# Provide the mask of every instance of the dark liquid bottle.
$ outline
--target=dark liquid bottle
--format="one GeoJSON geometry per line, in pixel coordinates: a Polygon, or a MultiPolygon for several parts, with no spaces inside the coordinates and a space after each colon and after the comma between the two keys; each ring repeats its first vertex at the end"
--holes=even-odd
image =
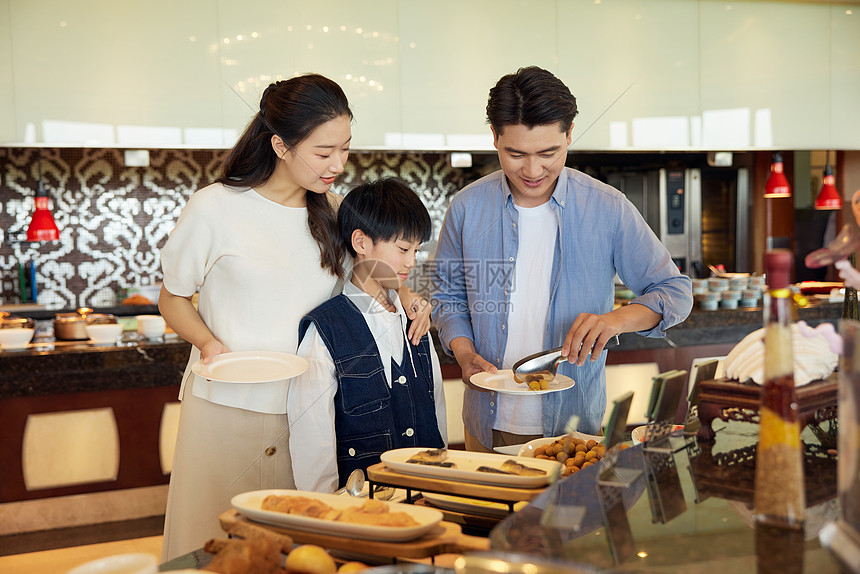
{"type": "MultiPolygon", "coordinates": [[[[765,336],[764,365],[764,382],[761,392],[759,439],[757,450],[754,498],[754,513],[760,573],[774,571],[774,552],[785,557],[802,551],[802,529],[805,506],[803,451],[800,436],[801,428],[794,379],[794,369],[791,328],[794,301],[790,289],[790,273],[793,256],[788,250],[774,250],[766,254],[768,291],[765,297],[764,314],[765,336]]],[[[801,571],[803,562],[795,556],[780,565],[782,572],[801,571]]]]}

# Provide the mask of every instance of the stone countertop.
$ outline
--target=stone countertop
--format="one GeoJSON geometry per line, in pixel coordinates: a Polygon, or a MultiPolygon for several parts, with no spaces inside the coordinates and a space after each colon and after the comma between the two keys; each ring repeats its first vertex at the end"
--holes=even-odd
{"type": "MultiPolygon", "coordinates": [[[[97,345],[86,342],[59,342],[38,338],[25,350],[0,351],[3,368],[0,372],[0,399],[69,393],[179,385],[190,353],[191,345],[178,337],[168,335],[163,342],[149,341],[131,341],[118,345],[97,345]]],[[[748,309],[705,311],[695,308],[685,322],[667,331],[666,338],[659,339],[642,337],[632,333],[622,334],[620,345],[609,352],[662,349],[690,346],[736,343],[763,324],[762,307],[748,309]]],[[[842,303],[817,303],[798,310],[798,317],[813,326],[823,322],[837,322],[841,316],[842,303]]],[[[444,353],[434,331],[437,352],[442,365],[456,364],[453,358],[444,353]]],[[[155,307],[126,307],[121,309],[132,315],[150,313],[155,307]]],[[[51,319],[55,312],[39,312],[48,314],[42,319],[51,319]]],[[[109,308],[98,312],[112,312],[109,308]]]]}
{"type": "MultiPolygon", "coordinates": [[[[668,330],[665,338],[647,338],[631,333],[620,335],[621,345],[609,352],[617,351],[664,348],[731,343],[737,343],[747,335],[763,326],[763,307],[731,309],[720,309],[712,311],[702,310],[695,305],[690,316],[682,323],[668,330]]],[[[842,303],[814,302],[808,306],[798,309],[798,319],[807,322],[812,328],[823,322],[837,323],[841,317],[842,303]]]]}
{"type": "Polygon", "coordinates": [[[55,342],[51,339],[38,339],[26,349],[0,351],[0,359],[3,367],[0,373],[0,399],[53,395],[71,393],[148,388],[175,385],[178,390],[192,346],[177,336],[166,336],[163,341],[139,340],[116,345],[102,345],[73,341],[55,342]]]}
{"type": "MultiPolygon", "coordinates": [[[[620,345],[609,350],[609,353],[624,351],[664,349],[703,345],[736,344],[747,335],[763,326],[763,307],[737,309],[720,309],[713,311],[704,311],[695,306],[686,321],[668,330],[665,338],[650,338],[631,333],[625,333],[619,336],[620,345]]],[[[815,302],[806,307],[798,309],[798,319],[805,321],[813,327],[823,322],[837,323],[841,316],[842,303],[815,302]]],[[[438,335],[434,328],[433,335],[441,365],[456,364],[455,360],[443,351],[438,335]]]]}

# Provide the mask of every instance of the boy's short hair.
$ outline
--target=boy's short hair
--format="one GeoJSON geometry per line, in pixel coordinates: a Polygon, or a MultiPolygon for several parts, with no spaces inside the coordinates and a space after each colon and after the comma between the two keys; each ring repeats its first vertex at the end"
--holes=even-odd
{"type": "Polygon", "coordinates": [[[530,129],[535,127],[558,123],[562,132],[569,130],[578,111],[575,98],[565,84],[548,71],[535,66],[521,68],[515,73],[503,76],[490,91],[486,110],[488,123],[493,127],[497,134],[502,134],[504,126],[515,125],[523,125],[530,129]]]}
{"type": "Polygon", "coordinates": [[[432,223],[428,211],[416,193],[402,181],[395,178],[385,178],[359,185],[351,190],[344,198],[338,211],[338,223],[341,239],[352,256],[357,255],[352,246],[352,234],[358,228],[375,243],[379,241],[395,241],[399,239],[426,242],[431,237],[432,223]]]}

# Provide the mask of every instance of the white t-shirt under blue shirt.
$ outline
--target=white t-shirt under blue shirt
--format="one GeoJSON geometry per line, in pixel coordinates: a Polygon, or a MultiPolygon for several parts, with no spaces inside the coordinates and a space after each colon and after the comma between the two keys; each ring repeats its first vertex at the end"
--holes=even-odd
{"type": "MultiPolygon", "coordinates": [[[[518,244],[507,323],[508,335],[504,356],[503,368],[512,368],[514,363],[525,356],[542,351],[549,303],[551,275],[558,225],[557,217],[547,202],[537,207],[514,206],[518,212],[517,236],[518,244]]],[[[542,401],[540,395],[517,395],[499,394],[497,414],[493,428],[501,431],[525,435],[539,435],[543,433],[542,416],[542,401]]]]}

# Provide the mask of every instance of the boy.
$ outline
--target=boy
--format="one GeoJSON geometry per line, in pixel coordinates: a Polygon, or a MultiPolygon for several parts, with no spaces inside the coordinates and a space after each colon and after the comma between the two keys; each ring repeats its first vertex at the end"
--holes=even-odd
{"type": "Polygon", "coordinates": [[[680,274],[669,254],[634,207],[619,191],[565,165],[577,105],[568,87],[546,70],[529,66],[502,77],[490,91],[486,112],[502,169],[467,186],[454,197],[444,220],[434,261],[433,318],[446,351],[456,358],[467,386],[473,374],[511,367],[518,359],[535,352],[561,346],[568,361],[559,365],[559,372],[576,380],[575,386],[560,392],[541,395],[507,395],[466,388],[463,411],[466,450],[489,451],[495,446],[523,443],[540,436],[555,436],[570,431],[566,424],[572,415],[580,416],[579,430],[593,435],[599,431],[606,405],[604,344],[616,334],[631,332],[650,337],[665,337],[665,330],[685,320],[692,307],[691,279],[680,274]],[[615,273],[638,295],[629,305],[613,310],[615,273]]]}
{"type": "Polygon", "coordinates": [[[409,343],[407,317],[395,292],[407,278],[421,244],[429,239],[432,226],[429,214],[417,195],[407,186],[396,179],[385,179],[358,186],[346,195],[337,213],[340,236],[355,262],[350,280],[344,286],[343,293],[313,310],[300,321],[298,354],[309,360],[309,370],[292,381],[287,401],[291,432],[290,451],[298,490],[331,492],[344,485],[349,473],[358,468],[364,469],[380,461],[380,455],[387,450],[408,447],[440,448],[447,445],[446,413],[440,366],[428,332],[416,347],[409,343]]]}

